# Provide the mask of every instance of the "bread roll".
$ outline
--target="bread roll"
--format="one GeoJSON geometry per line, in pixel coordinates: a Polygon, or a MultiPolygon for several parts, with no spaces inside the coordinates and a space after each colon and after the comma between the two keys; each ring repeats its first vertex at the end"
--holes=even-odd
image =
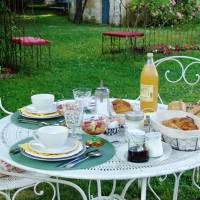
{"type": "Polygon", "coordinates": [[[182,101],[173,101],[169,103],[168,106],[168,110],[179,110],[186,111],[186,104],[182,101]]]}

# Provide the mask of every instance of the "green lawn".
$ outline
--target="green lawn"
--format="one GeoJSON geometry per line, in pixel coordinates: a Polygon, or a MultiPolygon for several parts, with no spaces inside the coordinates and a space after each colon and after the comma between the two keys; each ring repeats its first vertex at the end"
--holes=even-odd
{"type": "MultiPolygon", "coordinates": [[[[111,97],[136,98],[139,93],[139,76],[142,68],[146,60],[146,54],[118,54],[113,57],[109,55],[101,56],[101,32],[109,30],[109,27],[97,25],[76,25],[68,22],[66,17],[60,16],[55,16],[54,14],[44,13],[35,15],[35,25],[32,25],[33,19],[31,16],[26,16],[27,28],[27,33],[34,34],[39,33],[44,37],[52,41],[52,64],[51,68],[43,67],[32,70],[31,74],[27,75],[20,73],[12,79],[0,80],[0,95],[6,108],[11,111],[16,111],[16,109],[30,103],[30,96],[34,93],[54,93],[57,99],[64,98],[72,98],[72,89],[81,86],[86,86],[95,89],[98,85],[100,80],[103,79],[107,87],[109,87],[111,97]]],[[[175,72],[170,76],[173,80],[178,77],[177,71],[178,67],[170,63],[159,68],[160,80],[160,91],[166,102],[172,100],[184,99],[187,101],[195,101],[199,100],[200,89],[199,84],[190,88],[183,82],[172,86],[163,79],[165,71],[169,68],[175,72]]],[[[191,173],[189,172],[181,179],[181,183],[179,195],[179,200],[194,200],[200,198],[200,194],[198,190],[193,187],[191,181],[191,173]]],[[[163,200],[168,200],[172,199],[173,183],[174,179],[171,175],[164,183],[159,183],[156,178],[153,182],[154,187],[158,192],[163,200]]],[[[17,199],[26,200],[37,199],[45,200],[49,199],[51,194],[50,190],[47,186],[43,186],[48,190],[44,197],[36,197],[29,191],[24,193],[17,199]]],[[[63,199],[76,200],[81,199],[78,195],[70,189],[65,187],[61,187],[63,199]]],[[[139,191],[135,183],[130,189],[130,194],[126,197],[129,200],[139,196],[139,191]]],[[[188,80],[195,80],[195,73],[200,73],[199,66],[194,66],[188,74],[188,80]]],[[[186,55],[199,57],[199,52],[186,52],[181,55],[186,55]]],[[[102,186],[108,194],[110,190],[110,183],[106,183],[102,186]]],[[[87,190],[88,181],[77,181],[87,190]]],[[[148,195],[147,199],[151,200],[155,199],[152,194],[148,190],[148,195]]],[[[118,192],[120,192],[125,182],[119,182],[118,192]]],[[[155,60],[164,56],[156,54],[155,60]]],[[[1,111],[0,117],[5,115],[1,111]]],[[[95,184],[93,189],[95,192],[95,184]]]]}

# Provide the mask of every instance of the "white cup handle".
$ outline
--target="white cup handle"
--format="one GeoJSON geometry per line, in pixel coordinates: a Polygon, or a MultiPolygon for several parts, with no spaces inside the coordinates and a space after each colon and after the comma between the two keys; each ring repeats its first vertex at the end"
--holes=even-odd
{"type": "Polygon", "coordinates": [[[33,135],[34,140],[35,140],[40,143],[41,143],[39,140],[39,138],[36,131],[35,132],[34,130],[33,135]]]}
{"type": "Polygon", "coordinates": [[[41,142],[39,139],[39,138],[36,131],[33,132],[33,137],[36,142],[38,142],[39,145],[43,147],[45,147],[41,142]]]}

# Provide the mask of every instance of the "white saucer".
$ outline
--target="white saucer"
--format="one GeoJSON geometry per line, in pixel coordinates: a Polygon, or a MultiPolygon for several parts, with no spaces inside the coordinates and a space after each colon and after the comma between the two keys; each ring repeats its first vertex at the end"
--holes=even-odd
{"type": "Polygon", "coordinates": [[[32,139],[29,143],[29,147],[32,148],[30,149],[39,153],[56,154],[66,154],[71,152],[78,148],[81,144],[81,142],[77,140],[72,139],[68,139],[64,145],[60,147],[56,148],[48,148],[46,147],[42,144],[37,141],[33,140],[32,139]]]}
{"type": "Polygon", "coordinates": [[[26,106],[25,108],[26,108],[28,112],[36,114],[44,114],[55,113],[57,111],[56,106],[55,104],[52,108],[50,108],[47,110],[38,110],[34,107],[35,106],[31,104],[31,105],[26,106]]]}
{"type": "Polygon", "coordinates": [[[157,165],[163,161],[169,158],[172,152],[172,149],[170,145],[166,143],[162,142],[163,148],[163,155],[159,157],[155,158],[149,158],[149,161],[147,162],[141,163],[137,163],[127,161],[127,156],[128,152],[128,145],[127,143],[117,148],[116,155],[120,160],[125,161],[126,161],[129,163],[136,165],[155,165],[153,166],[157,165]]]}

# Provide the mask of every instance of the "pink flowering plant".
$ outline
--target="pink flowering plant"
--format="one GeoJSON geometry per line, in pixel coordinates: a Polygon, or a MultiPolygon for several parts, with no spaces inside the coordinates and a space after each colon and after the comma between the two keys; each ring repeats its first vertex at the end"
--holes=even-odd
{"type": "MultiPolygon", "coordinates": [[[[152,0],[131,0],[129,5],[131,13],[138,13],[139,18],[139,25],[152,26],[160,26],[158,27],[168,26],[186,23],[194,23],[199,21],[200,17],[200,6],[197,2],[196,0],[156,0],[158,1],[152,0]]],[[[129,21],[134,20],[135,15],[129,15],[132,17],[133,18],[129,21]]]]}

